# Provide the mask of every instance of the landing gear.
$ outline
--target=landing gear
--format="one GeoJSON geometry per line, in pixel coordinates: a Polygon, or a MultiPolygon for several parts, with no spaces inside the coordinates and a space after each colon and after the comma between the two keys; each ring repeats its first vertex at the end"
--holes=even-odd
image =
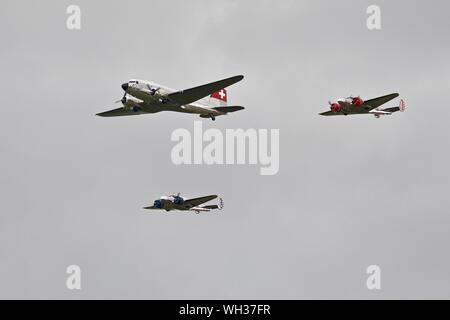
{"type": "Polygon", "coordinates": [[[132,111],[133,109],[133,112],[137,112],[141,109],[137,107],[133,107],[132,111]]]}
{"type": "Polygon", "coordinates": [[[214,116],[211,116],[212,121],[215,121],[216,120],[214,116]]]}

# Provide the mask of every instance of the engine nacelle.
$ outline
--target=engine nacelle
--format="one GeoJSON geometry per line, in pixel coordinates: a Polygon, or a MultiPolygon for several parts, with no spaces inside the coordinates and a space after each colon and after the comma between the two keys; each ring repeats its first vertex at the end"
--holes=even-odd
{"type": "Polygon", "coordinates": [[[184,204],[185,201],[183,197],[179,196],[175,196],[173,202],[175,203],[173,204],[180,205],[184,204]]]}
{"type": "Polygon", "coordinates": [[[340,104],[338,103],[331,103],[330,106],[331,111],[336,113],[340,112],[342,108],[340,104]]]}
{"type": "Polygon", "coordinates": [[[159,92],[160,88],[149,86],[148,85],[149,92],[150,90],[150,95],[152,96],[156,96],[158,97],[162,95],[159,92]]]}
{"type": "Polygon", "coordinates": [[[352,104],[355,106],[362,106],[364,104],[364,100],[359,97],[353,97],[352,100],[352,104]]]}
{"type": "Polygon", "coordinates": [[[162,209],[162,201],[159,199],[158,199],[154,201],[154,207],[159,208],[157,209],[162,209]]]}
{"type": "Polygon", "coordinates": [[[142,102],[142,101],[138,99],[131,96],[125,96],[127,97],[123,97],[121,101],[123,105],[124,109],[129,110],[134,110],[135,108],[139,108],[139,103],[142,102]]]}

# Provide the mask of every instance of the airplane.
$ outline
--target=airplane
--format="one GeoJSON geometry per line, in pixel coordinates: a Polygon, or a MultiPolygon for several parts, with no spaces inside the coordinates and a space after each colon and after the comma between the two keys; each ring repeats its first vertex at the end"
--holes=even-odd
{"type": "Polygon", "coordinates": [[[236,76],[203,85],[184,90],[175,90],[149,81],[132,79],[121,85],[124,92],[123,98],[115,103],[122,102],[122,107],[97,114],[99,116],[104,117],[127,116],[161,112],[162,111],[172,111],[185,113],[198,114],[203,118],[210,118],[214,121],[216,117],[244,109],[242,106],[227,106],[228,94],[225,88],[241,81],[244,77],[241,75],[236,76]]]}
{"type": "Polygon", "coordinates": [[[363,114],[371,114],[378,118],[379,118],[383,115],[389,115],[393,113],[398,111],[402,112],[405,111],[406,107],[405,101],[402,98],[400,101],[399,106],[380,109],[380,106],[398,97],[400,95],[397,93],[391,94],[369,100],[364,101],[361,97],[350,97],[338,99],[338,101],[333,103],[329,101],[330,110],[319,114],[325,116],[329,116],[363,114]]]}
{"type": "Polygon", "coordinates": [[[224,206],[223,199],[220,197],[217,205],[210,205],[202,206],[202,204],[210,201],[217,198],[217,195],[211,195],[197,198],[187,199],[180,196],[180,192],[177,195],[163,196],[156,200],[152,206],[144,207],[144,209],[157,210],[164,210],[168,212],[172,210],[189,211],[193,211],[198,214],[201,212],[209,212],[215,209],[222,210],[224,206]]]}

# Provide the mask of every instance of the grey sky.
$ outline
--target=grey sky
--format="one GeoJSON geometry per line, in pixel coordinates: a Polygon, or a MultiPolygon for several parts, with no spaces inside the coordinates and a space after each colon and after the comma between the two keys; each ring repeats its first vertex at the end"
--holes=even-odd
{"type": "Polygon", "coordinates": [[[382,31],[369,31],[366,27],[366,8],[374,1],[205,1],[47,1],[11,1],[3,3],[0,15],[0,85],[2,91],[0,195],[0,298],[175,298],[244,298],[269,299],[340,298],[450,298],[449,217],[449,110],[446,99],[450,82],[448,1],[376,1],[382,11],[382,31]],[[108,109],[122,94],[120,84],[130,78],[142,78],[181,89],[237,74],[245,74],[245,80],[229,89],[230,103],[244,105],[247,110],[203,123],[204,128],[280,128],[280,170],[278,176],[260,176],[257,166],[174,166],[170,159],[170,135],[175,128],[192,129],[197,116],[169,113],[114,119],[95,118],[94,114],[108,109]],[[409,105],[407,112],[379,119],[368,116],[327,118],[316,115],[327,108],[327,101],[350,94],[370,98],[398,91],[409,105]],[[225,199],[225,208],[219,215],[149,214],[141,209],[160,195],[177,192],[190,197],[216,192],[225,199]],[[382,267],[382,291],[372,292],[365,288],[365,268],[373,263],[382,267]],[[83,289],[79,292],[67,291],[65,268],[71,264],[81,265],[83,289]],[[75,2],[82,9],[82,30],[66,30],[66,7],[75,2]]]}

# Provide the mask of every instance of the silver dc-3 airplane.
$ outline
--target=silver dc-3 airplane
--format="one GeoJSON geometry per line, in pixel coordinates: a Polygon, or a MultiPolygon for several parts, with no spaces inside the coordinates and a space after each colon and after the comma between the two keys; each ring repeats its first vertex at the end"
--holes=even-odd
{"type": "Polygon", "coordinates": [[[406,110],[406,105],[403,99],[400,100],[399,106],[391,107],[383,109],[379,107],[394,99],[400,95],[398,93],[395,93],[365,101],[360,97],[350,97],[338,99],[338,101],[333,103],[329,101],[330,110],[319,114],[325,116],[345,115],[364,114],[371,114],[378,118],[383,115],[389,115],[393,113],[398,111],[402,112],[406,110]]]}
{"type": "Polygon", "coordinates": [[[198,114],[203,118],[210,118],[214,121],[216,117],[244,109],[244,106],[227,106],[228,96],[226,88],[242,80],[244,77],[240,75],[184,90],[174,90],[156,83],[143,80],[130,80],[126,83],[122,84],[122,88],[125,92],[123,98],[115,103],[122,102],[122,107],[97,114],[99,116],[105,117],[126,116],[154,113],[165,111],[170,111],[194,114],[198,114]]]}
{"type": "Polygon", "coordinates": [[[193,211],[198,214],[201,212],[209,212],[216,209],[222,210],[224,204],[221,197],[216,205],[207,205],[203,206],[203,204],[219,197],[216,195],[212,195],[196,198],[186,199],[180,196],[180,192],[177,195],[163,196],[156,200],[154,202],[153,206],[144,207],[144,209],[157,210],[164,210],[168,212],[173,210],[188,211],[193,211]]]}

